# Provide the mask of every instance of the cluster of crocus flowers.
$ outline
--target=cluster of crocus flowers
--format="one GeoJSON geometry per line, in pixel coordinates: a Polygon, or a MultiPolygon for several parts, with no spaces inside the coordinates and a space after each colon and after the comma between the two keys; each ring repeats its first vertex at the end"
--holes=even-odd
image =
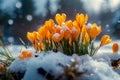
{"type": "MultiPolygon", "coordinates": [[[[27,33],[27,37],[29,40],[33,45],[37,51],[41,51],[56,50],[62,51],[66,54],[71,55],[74,53],[81,55],[88,54],[94,54],[96,52],[93,44],[96,37],[100,34],[102,30],[101,26],[99,26],[95,23],[91,24],[92,25],[87,25],[88,23],[87,24],[88,19],[88,15],[80,14],[76,14],[76,17],[74,21],[70,20],[66,20],[66,14],[62,13],[63,14],[56,14],[55,19],[55,23],[53,19],[49,19],[48,21],[45,21],[44,25],[40,26],[41,27],[37,30],[39,31],[29,32],[27,33]]],[[[98,46],[100,47],[110,43],[111,41],[110,37],[107,35],[103,35],[103,37],[101,39],[101,44],[98,46]]]]}
{"type": "Polygon", "coordinates": [[[30,52],[26,50],[22,51],[22,54],[17,57],[22,60],[31,58],[33,56],[32,52],[30,52]]]}

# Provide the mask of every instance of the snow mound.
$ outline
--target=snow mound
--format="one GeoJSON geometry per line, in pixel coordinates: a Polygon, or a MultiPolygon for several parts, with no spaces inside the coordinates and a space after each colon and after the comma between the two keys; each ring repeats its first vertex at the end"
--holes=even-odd
{"type": "MultiPolygon", "coordinates": [[[[78,64],[78,71],[81,72],[86,71],[83,75],[79,77],[79,80],[110,80],[120,80],[120,75],[118,70],[118,72],[113,70],[110,64],[110,60],[119,57],[113,54],[101,54],[95,55],[92,57],[91,57],[87,55],[79,56],[75,54],[71,55],[73,56],[68,56],[60,52],[57,52],[49,51],[47,52],[42,52],[36,55],[29,59],[19,60],[18,58],[9,66],[8,71],[25,72],[25,74],[22,80],[50,80],[45,76],[46,72],[49,76],[47,77],[55,77],[57,74],[65,72],[64,71],[64,70],[59,64],[65,65],[64,66],[72,63],[71,60],[77,60],[78,64]],[[112,57],[113,56],[115,57],[112,57]]],[[[64,79],[59,79],[62,80],[64,79]]]]}

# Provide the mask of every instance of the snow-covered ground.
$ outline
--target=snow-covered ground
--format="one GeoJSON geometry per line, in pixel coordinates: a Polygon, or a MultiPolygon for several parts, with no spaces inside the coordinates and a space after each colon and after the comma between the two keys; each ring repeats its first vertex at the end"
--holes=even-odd
{"type": "MultiPolygon", "coordinates": [[[[88,56],[89,55],[78,56],[75,54],[74,54],[71,56],[64,55],[63,53],[59,52],[56,53],[52,51],[47,51],[49,52],[42,52],[37,56],[39,57],[33,57],[29,59],[27,59],[21,60],[17,58],[10,66],[8,69],[8,71],[13,72],[25,72],[25,74],[22,80],[50,80],[45,77],[45,74],[50,74],[51,76],[55,76],[59,74],[64,72],[64,70],[59,64],[65,65],[69,65],[73,62],[71,61],[77,60],[78,62],[79,63],[75,66],[77,67],[79,72],[85,72],[81,77],[80,75],[79,80],[110,80],[120,80],[120,75],[119,71],[117,72],[115,72],[112,68],[110,61],[113,57],[112,56],[115,58],[114,54],[110,55],[112,54],[107,55],[109,54],[96,55],[92,57],[88,56]],[[46,73],[43,74],[43,69],[46,73]],[[40,72],[39,70],[40,68],[40,72]]],[[[67,80],[65,79],[67,78],[63,77],[59,80],[67,80]]],[[[118,58],[118,55],[120,58],[120,55],[116,54],[115,54],[118,58]]]]}
{"type": "MultiPolygon", "coordinates": [[[[45,75],[46,74],[50,74],[53,77],[64,72],[64,69],[60,66],[58,65],[59,63],[65,66],[68,65],[69,65],[73,62],[71,61],[77,60],[78,63],[76,67],[77,67],[79,72],[85,72],[81,77],[80,75],[79,80],[120,80],[120,70],[113,70],[112,66],[111,65],[111,60],[117,59],[120,58],[120,56],[119,52],[116,54],[112,52],[112,45],[114,43],[111,43],[111,44],[103,47],[99,49],[98,53],[91,57],[88,55],[79,56],[75,54],[74,54],[71,56],[64,55],[63,53],[59,52],[56,53],[52,51],[45,52],[41,52],[37,57],[33,56],[32,58],[28,59],[21,60],[16,56],[20,55],[22,50],[25,50],[24,46],[12,45],[8,46],[9,49],[16,58],[8,68],[8,71],[13,72],[25,72],[25,74],[22,80],[49,80],[45,75]],[[44,74],[42,73],[43,71],[47,72],[44,74]],[[41,73],[41,69],[42,71],[41,73]]],[[[66,77],[63,77],[59,80],[66,80],[66,77]]],[[[34,50],[33,48],[29,48],[29,50],[34,52],[34,50]]],[[[96,41],[95,46],[99,45],[98,41],[97,43],[96,41]]]]}

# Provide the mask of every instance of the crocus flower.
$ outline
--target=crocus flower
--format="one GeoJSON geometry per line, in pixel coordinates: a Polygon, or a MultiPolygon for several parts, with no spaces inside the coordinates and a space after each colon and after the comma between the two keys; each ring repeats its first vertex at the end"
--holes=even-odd
{"type": "Polygon", "coordinates": [[[97,24],[95,23],[93,24],[92,25],[92,26],[88,28],[87,27],[87,31],[89,35],[91,40],[97,37],[101,32],[102,31],[101,26],[97,26],[97,24]]]}
{"type": "Polygon", "coordinates": [[[119,47],[118,43],[114,43],[112,46],[112,49],[114,53],[117,53],[119,49],[119,47]]]}
{"type": "Polygon", "coordinates": [[[44,27],[51,33],[55,32],[54,31],[55,24],[53,20],[51,19],[47,20],[49,21],[45,21],[44,27]]]}
{"type": "Polygon", "coordinates": [[[37,38],[42,41],[46,39],[47,39],[47,40],[51,38],[51,35],[48,29],[44,26],[43,25],[40,29],[39,27],[37,38]]]}
{"type": "Polygon", "coordinates": [[[88,20],[88,15],[86,14],[87,15],[81,14],[76,14],[76,21],[80,28],[83,26],[81,25],[84,25],[88,20]]]}
{"type": "Polygon", "coordinates": [[[30,52],[25,50],[21,52],[23,53],[19,56],[17,57],[22,60],[26,58],[28,59],[32,57],[34,55],[30,52]]]}
{"type": "Polygon", "coordinates": [[[55,18],[56,22],[60,25],[62,25],[62,24],[66,19],[66,14],[62,13],[60,16],[60,14],[56,14],[55,18]]]}
{"type": "Polygon", "coordinates": [[[73,25],[73,23],[70,19],[69,21],[66,21],[65,24],[69,29],[72,29],[73,25]]]}
{"type": "Polygon", "coordinates": [[[103,46],[108,44],[112,42],[112,40],[111,40],[109,35],[104,35],[103,37],[102,35],[101,42],[100,46],[103,46]]]}
{"type": "Polygon", "coordinates": [[[37,37],[37,32],[27,32],[27,37],[33,44],[34,42],[37,37]]]}

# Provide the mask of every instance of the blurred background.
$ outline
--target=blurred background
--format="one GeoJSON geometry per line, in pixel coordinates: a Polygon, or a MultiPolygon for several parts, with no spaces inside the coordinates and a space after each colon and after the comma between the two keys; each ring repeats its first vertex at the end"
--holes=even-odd
{"type": "Polygon", "coordinates": [[[30,32],[38,29],[40,25],[41,25],[45,22],[44,21],[49,19],[50,18],[54,19],[55,14],[58,13],[66,13],[67,15],[67,19],[75,20],[75,14],[77,13],[81,13],[88,14],[89,16],[89,23],[97,23],[102,26],[103,31],[102,31],[101,35],[104,34],[109,34],[112,38],[113,39],[119,39],[120,41],[120,0],[0,0],[0,38],[5,44],[9,44],[11,43],[16,44],[20,44],[20,42],[19,38],[21,38],[24,42],[28,42],[27,37],[26,39],[26,34],[28,31],[30,32]]]}

